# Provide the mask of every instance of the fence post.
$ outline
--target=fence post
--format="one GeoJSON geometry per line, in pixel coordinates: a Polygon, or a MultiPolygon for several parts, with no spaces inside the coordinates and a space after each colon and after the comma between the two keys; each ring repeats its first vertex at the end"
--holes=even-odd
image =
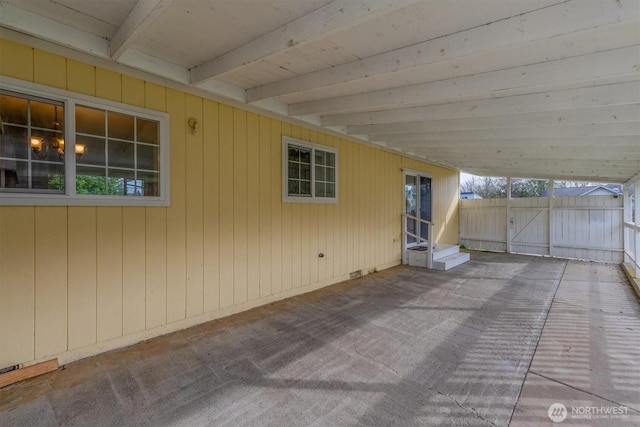
{"type": "Polygon", "coordinates": [[[511,213],[510,209],[511,201],[511,190],[512,182],[511,177],[507,177],[506,188],[506,248],[506,252],[511,254],[511,213]]]}
{"type": "MultiPolygon", "coordinates": [[[[629,189],[626,184],[623,188],[623,252],[623,262],[627,263],[631,262],[631,256],[634,255],[630,253],[631,239],[635,236],[634,231],[625,225],[632,222],[632,214],[631,195],[629,189]]],[[[628,185],[633,185],[630,181],[628,185]]]]}
{"type": "Polygon", "coordinates": [[[548,182],[548,211],[549,243],[549,256],[552,257],[554,256],[554,214],[553,210],[554,206],[554,180],[550,179],[548,182]]]}
{"type": "Polygon", "coordinates": [[[637,179],[633,186],[635,190],[634,202],[635,202],[636,217],[635,222],[636,227],[633,231],[634,236],[636,240],[636,253],[634,254],[636,263],[635,267],[636,273],[636,279],[640,279],[640,231],[638,231],[638,226],[640,226],[640,179],[637,179]]]}

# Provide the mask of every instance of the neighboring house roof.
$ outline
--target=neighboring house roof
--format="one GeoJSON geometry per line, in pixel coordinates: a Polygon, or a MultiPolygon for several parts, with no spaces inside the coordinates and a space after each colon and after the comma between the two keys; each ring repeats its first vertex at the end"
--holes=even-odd
{"type": "Polygon", "coordinates": [[[460,195],[462,199],[470,199],[468,198],[477,199],[481,199],[482,197],[476,193],[474,192],[461,192],[460,195]]]}
{"type": "MultiPolygon", "coordinates": [[[[604,185],[589,186],[579,187],[554,188],[554,197],[586,196],[599,190],[608,192],[613,195],[622,193],[622,189],[621,185],[617,184],[608,184],[604,185]]],[[[541,197],[548,197],[548,190],[544,189],[541,194],[541,197]]]]}

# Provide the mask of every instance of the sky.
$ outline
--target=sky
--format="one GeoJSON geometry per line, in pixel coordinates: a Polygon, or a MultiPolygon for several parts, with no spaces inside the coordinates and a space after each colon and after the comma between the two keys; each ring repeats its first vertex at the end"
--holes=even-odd
{"type": "Polygon", "coordinates": [[[461,171],[460,174],[460,184],[464,183],[466,181],[474,175],[472,175],[461,171]]]}

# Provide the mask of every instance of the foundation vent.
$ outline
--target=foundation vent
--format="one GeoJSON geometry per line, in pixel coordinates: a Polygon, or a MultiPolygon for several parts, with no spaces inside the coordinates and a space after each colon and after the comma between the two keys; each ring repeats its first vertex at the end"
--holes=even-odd
{"type": "Polygon", "coordinates": [[[354,279],[362,276],[362,270],[358,270],[354,271],[349,274],[350,278],[350,279],[354,279]]]}

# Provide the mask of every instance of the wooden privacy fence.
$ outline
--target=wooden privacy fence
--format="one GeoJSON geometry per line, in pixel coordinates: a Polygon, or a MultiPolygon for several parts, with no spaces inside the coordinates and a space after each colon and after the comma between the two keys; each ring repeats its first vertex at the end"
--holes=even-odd
{"type": "Polygon", "coordinates": [[[471,249],[489,250],[542,255],[619,263],[623,261],[623,232],[624,227],[623,214],[623,198],[611,196],[549,197],[501,199],[461,199],[460,227],[461,243],[471,249]]]}

